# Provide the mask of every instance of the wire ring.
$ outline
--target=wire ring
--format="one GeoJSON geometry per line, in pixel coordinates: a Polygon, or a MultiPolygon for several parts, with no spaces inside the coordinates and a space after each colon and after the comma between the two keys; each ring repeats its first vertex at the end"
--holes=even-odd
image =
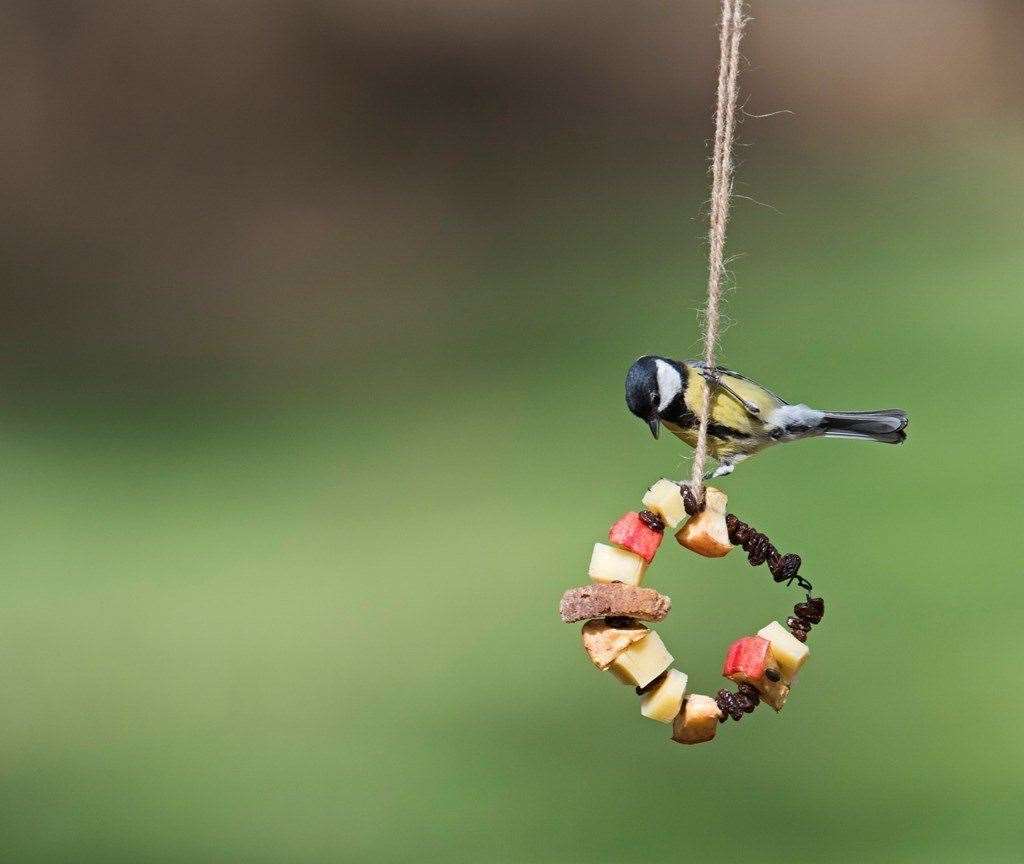
{"type": "Polygon", "coordinates": [[[690,744],[713,740],[718,726],[731,718],[736,723],[764,701],[780,712],[800,668],[810,654],[805,644],[812,627],[821,622],[826,611],[823,598],[812,596],[813,585],[798,573],[802,560],[798,554],[780,552],[765,535],[725,510],[726,494],[709,486],[699,499],[690,486],[662,478],[643,496],[644,511],[626,513],[609,530],[610,545],[595,543],[590,567],[591,585],[566,590],[559,607],[565,623],[583,621],[584,648],[598,669],[609,669],[621,680],[634,686],[644,715],[673,725],[673,741],[690,744]],[[738,685],[734,693],[722,687],[714,697],[687,693],[687,675],[671,667],[673,660],[657,633],[640,622],[660,622],[670,613],[671,599],[641,585],[646,567],[652,562],[666,530],[682,524],[674,534],[681,545],[706,557],[722,557],[738,545],[743,549],[751,566],[766,565],[775,582],[796,585],[807,593],[805,599],[795,604],[785,626],[774,621],[753,635],[735,640],[727,651],[722,674],[738,685]]]}

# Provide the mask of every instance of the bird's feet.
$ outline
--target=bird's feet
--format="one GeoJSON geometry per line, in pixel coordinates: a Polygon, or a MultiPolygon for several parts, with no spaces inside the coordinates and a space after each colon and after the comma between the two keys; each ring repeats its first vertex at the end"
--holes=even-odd
{"type": "Polygon", "coordinates": [[[712,471],[705,474],[704,481],[706,482],[709,480],[729,475],[735,470],[735,465],[731,463],[722,463],[712,471]]]}

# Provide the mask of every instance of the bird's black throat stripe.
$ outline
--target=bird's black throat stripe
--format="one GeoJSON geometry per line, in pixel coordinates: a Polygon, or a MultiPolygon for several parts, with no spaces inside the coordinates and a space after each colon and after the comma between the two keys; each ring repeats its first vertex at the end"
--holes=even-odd
{"type": "MultiPolygon", "coordinates": [[[[661,419],[679,427],[683,429],[696,429],[699,424],[699,418],[686,406],[685,397],[689,381],[686,367],[682,364],[672,363],[680,373],[683,384],[682,389],[660,414],[661,419]]],[[[741,441],[750,440],[752,436],[731,427],[711,421],[708,423],[708,435],[723,440],[732,440],[741,441]]]]}
{"type": "MultiPolygon", "coordinates": [[[[685,430],[698,428],[699,420],[695,414],[684,407],[682,410],[674,413],[672,410],[678,400],[674,400],[661,414],[663,420],[685,430]]],[[[708,435],[723,440],[747,441],[753,437],[749,434],[723,424],[709,421],[708,426],[708,435]]]]}

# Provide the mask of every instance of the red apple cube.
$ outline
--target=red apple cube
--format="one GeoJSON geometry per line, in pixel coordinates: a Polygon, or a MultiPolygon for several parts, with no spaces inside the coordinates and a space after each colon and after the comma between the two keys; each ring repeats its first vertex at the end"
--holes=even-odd
{"type": "Polygon", "coordinates": [[[772,643],[760,636],[748,636],[738,640],[729,647],[723,669],[723,676],[738,684],[745,683],[753,685],[759,692],[761,699],[777,711],[781,710],[788,696],[790,687],[784,680],[779,664],[772,650],[772,643]]]}
{"type": "Polygon", "coordinates": [[[771,643],[767,639],[757,636],[747,636],[736,641],[729,647],[723,668],[723,676],[733,680],[738,679],[752,683],[762,678],[770,660],[771,643]]]}
{"type": "Polygon", "coordinates": [[[649,564],[653,559],[663,539],[663,532],[654,530],[645,523],[637,512],[629,512],[619,519],[611,528],[609,532],[609,541],[640,556],[649,564]]]}

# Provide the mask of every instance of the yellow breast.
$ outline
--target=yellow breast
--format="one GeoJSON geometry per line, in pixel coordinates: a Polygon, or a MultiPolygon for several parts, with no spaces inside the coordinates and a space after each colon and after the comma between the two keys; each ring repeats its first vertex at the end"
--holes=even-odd
{"type": "MultiPolygon", "coordinates": [[[[738,440],[728,437],[719,438],[712,434],[708,439],[709,454],[717,460],[741,453],[753,453],[772,443],[764,428],[764,419],[783,403],[774,395],[750,380],[729,375],[721,375],[721,381],[738,395],[760,409],[759,416],[752,416],[734,396],[720,389],[715,388],[712,395],[710,418],[714,424],[725,427],[747,437],[738,440]]],[[[688,365],[685,398],[686,407],[695,415],[699,417],[707,388],[706,379],[697,371],[688,365]]],[[[696,428],[682,428],[673,424],[665,423],[670,431],[690,446],[696,446],[696,428]]]]}

